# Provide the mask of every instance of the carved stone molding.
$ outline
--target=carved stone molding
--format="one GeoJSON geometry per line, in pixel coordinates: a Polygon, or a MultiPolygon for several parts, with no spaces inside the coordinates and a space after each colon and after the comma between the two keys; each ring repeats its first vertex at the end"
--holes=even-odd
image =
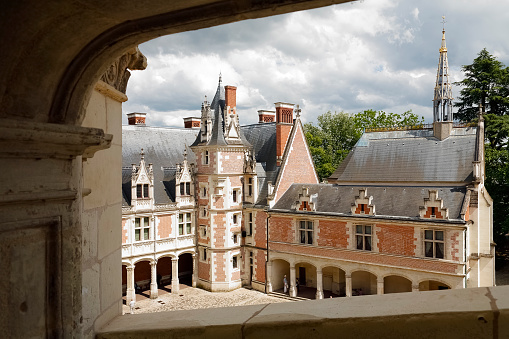
{"type": "Polygon", "coordinates": [[[102,129],[66,125],[32,122],[4,119],[0,121],[0,157],[53,158],[73,158],[82,154],[84,158],[90,158],[99,150],[106,149],[110,147],[113,136],[109,134],[105,134],[102,129]]]}
{"type": "Polygon", "coordinates": [[[147,66],[147,60],[146,58],[137,47],[136,47],[129,50],[114,62],[102,76],[100,80],[111,86],[120,92],[125,94],[128,81],[131,75],[128,69],[133,70],[144,70],[147,66]]]}

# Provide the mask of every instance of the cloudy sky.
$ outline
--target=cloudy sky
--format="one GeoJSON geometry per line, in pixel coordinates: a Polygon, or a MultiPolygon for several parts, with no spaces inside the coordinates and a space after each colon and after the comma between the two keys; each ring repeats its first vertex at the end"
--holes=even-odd
{"type": "MultiPolygon", "coordinates": [[[[128,100],[123,106],[124,113],[135,112],[147,112],[147,124],[153,126],[168,126],[183,127],[183,117],[200,116],[200,106],[206,94],[210,102],[217,87],[219,72],[223,77],[223,85],[237,86],[237,109],[242,124],[257,123],[257,110],[274,108],[274,103],[279,101],[300,104],[303,122],[316,122],[316,117],[327,111],[342,111],[353,113],[368,109],[399,113],[411,109],[428,122],[432,122],[432,99],[442,34],[442,14],[447,18],[445,24],[451,80],[458,81],[462,79],[461,65],[470,64],[483,47],[509,67],[509,0],[365,0],[313,10],[231,24],[158,38],[139,46],[148,59],[148,68],[143,71],[133,71],[127,90],[128,100]]],[[[453,85],[453,93],[456,98],[460,89],[453,85]]]]}

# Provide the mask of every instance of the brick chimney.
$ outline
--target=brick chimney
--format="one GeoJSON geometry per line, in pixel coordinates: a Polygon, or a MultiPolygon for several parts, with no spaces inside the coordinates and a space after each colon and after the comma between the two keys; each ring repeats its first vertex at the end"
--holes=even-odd
{"type": "Polygon", "coordinates": [[[225,86],[225,106],[226,108],[225,110],[229,116],[231,114],[236,114],[236,93],[237,87],[233,86],[225,86]]]}
{"type": "Polygon", "coordinates": [[[127,114],[128,120],[128,124],[131,125],[145,125],[146,115],[148,113],[144,113],[134,112],[133,113],[129,113],[127,114]]]}
{"type": "Polygon", "coordinates": [[[274,122],[275,120],[275,111],[258,110],[259,121],[257,122],[261,123],[265,123],[274,122]]]}
{"type": "Polygon", "coordinates": [[[186,129],[189,128],[200,128],[201,126],[201,119],[196,117],[187,117],[185,118],[184,119],[184,126],[186,129]]]}
{"type": "Polygon", "coordinates": [[[282,159],[288,139],[290,133],[293,126],[293,114],[294,104],[278,102],[275,103],[276,111],[276,146],[277,166],[281,165],[282,159]]]}

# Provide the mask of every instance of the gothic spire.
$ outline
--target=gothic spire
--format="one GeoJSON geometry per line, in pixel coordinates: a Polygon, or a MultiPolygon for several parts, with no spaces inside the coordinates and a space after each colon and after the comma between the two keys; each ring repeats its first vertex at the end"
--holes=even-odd
{"type": "MultiPolygon", "coordinates": [[[[434,95],[433,104],[434,122],[443,121],[453,121],[452,106],[452,99],[453,101],[451,85],[449,78],[449,72],[447,52],[445,37],[445,28],[443,28],[442,41],[439,51],[440,52],[434,95]]],[[[444,19],[443,23],[445,23],[445,17],[441,17],[444,19]]]]}

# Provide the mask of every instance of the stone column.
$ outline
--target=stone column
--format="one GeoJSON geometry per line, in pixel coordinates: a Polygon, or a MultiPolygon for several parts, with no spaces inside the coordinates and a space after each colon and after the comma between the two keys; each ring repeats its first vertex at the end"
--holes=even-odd
{"type": "Polygon", "coordinates": [[[267,282],[266,280],[267,288],[267,293],[271,293],[273,291],[272,288],[271,278],[272,272],[272,262],[268,261],[270,262],[267,262],[267,282]]]}
{"type": "Polygon", "coordinates": [[[134,283],[134,266],[128,266],[127,268],[126,266],[127,276],[127,280],[126,299],[126,303],[128,306],[131,300],[132,300],[136,301],[136,297],[134,283]]]}
{"type": "Polygon", "coordinates": [[[384,294],[384,279],[380,277],[377,277],[377,294],[379,295],[384,294]]]}
{"type": "Polygon", "coordinates": [[[197,260],[197,254],[195,253],[192,254],[193,260],[193,265],[192,282],[192,287],[196,287],[197,283],[197,270],[198,266],[196,262],[197,260]]]}
{"type": "Polygon", "coordinates": [[[420,291],[419,286],[419,284],[412,284],[412,292],[418,292],[420,291]]]}
{"type": "Polygon", "coordinates": [[[150,263],[151,269],[151,275],[150,294],[150,298],[152,299],[156,299],[158,296],[157,275],[157,261],[154,261],[150,263]]]}
{"type": "Polygon", "coordinates": [[[346,274],[345,277],[345,292],[347,297],[351,297],[352,295],[352,281],[351,274],[346,274]]]}
{"type": "Polygon", "coordinates": [[[173,293],[178,293],[179,291],[179,287],[178,268],[178,257],[176,258],[172,258],[172,275],[171,286],[172,284],[171,291],[173,293]]]}
{"type": "Polygon", "coordinates": [[[323,299],[324,297],[323,291],[322,272],[321,270],[317,270],[317,284],[316,299],[323,299]]]}
{"type": "Polygon", "coordinates": [[[290,284],[289,293],[290,297],[295,297],[297,296],[295,282],[296,277],[295,270],[295,266],[292,265],[290,268],[290,284]]]}

